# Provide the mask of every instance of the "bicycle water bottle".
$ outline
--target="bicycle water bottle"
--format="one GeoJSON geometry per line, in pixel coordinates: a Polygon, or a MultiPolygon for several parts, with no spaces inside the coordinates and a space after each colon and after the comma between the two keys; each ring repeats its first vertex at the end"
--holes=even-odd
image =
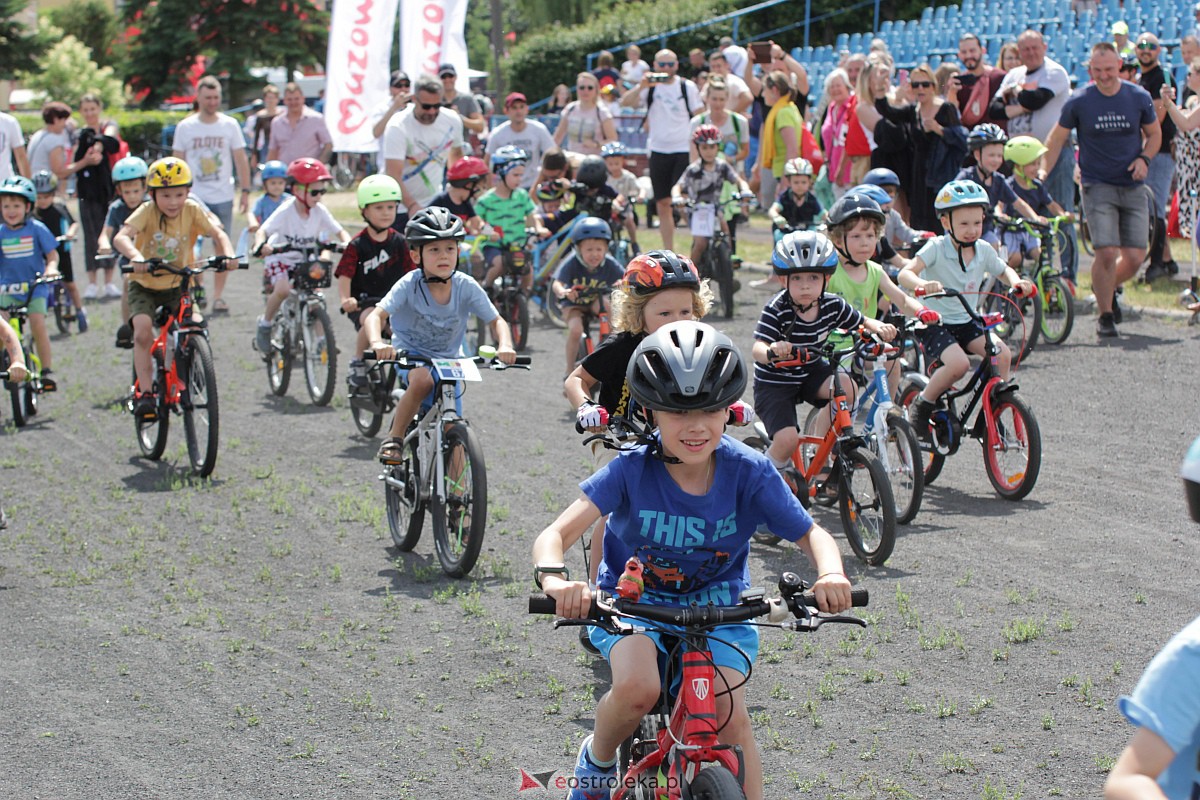
{"type": "Polygon", "coordinates": [[[1191,445],[1184,459],[1181,470],[1181,476],[1183,480],[1191,518],[1196,522],[1200,522],[1200,436],[1191,445]]]}

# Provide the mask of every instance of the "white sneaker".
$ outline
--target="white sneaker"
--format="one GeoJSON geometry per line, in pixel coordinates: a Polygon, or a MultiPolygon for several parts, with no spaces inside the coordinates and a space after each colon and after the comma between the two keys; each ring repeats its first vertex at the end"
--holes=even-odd
{"type": "Polygon", "coordinates": [[[98,295],[98,284],[89,284],[85,289],[83,293],[83,299],[95,299],[98,295]]]}
{"type": "Polygon", "coordinates": [[[105,296],[111,298],[119,298],[121,295],[121,289],[114,283],[108,283],[105,288],[105,296]]]}

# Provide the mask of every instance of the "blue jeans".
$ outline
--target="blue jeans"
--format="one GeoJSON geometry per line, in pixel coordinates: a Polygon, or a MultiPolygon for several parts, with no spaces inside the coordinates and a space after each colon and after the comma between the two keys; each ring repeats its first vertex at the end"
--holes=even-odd
{"type": "MultiPolygon", "coordinates": [[[[1075,188],[1073,174],[1075,163],[1075,151],[1073,146],[1069,143],[1063,147],[1058,161],[1047,175],[1045,185],[1052,198],[1062,206],[1065,211],[1073,213],[1076,211],[1075,200],[1075,188]]],[[[1074,283],[1077,277],[1078,259],[1075,228],[1073,224],[1068,223],[1059,226],[1065,236],[1065,244],[1062,256],[1062,260],[1066,273],[1066,277],[1074,283]]]]}
{"type": "Polygon", "coordinates": [[[1145,183],[1154,191],[1156,216],[1161,219],[1165,219],[1168,202],[1170,198],[1170,187],[1176,166],[1173,157],[1167,152],[1160,152],[1149,162],[1145,183]]]}

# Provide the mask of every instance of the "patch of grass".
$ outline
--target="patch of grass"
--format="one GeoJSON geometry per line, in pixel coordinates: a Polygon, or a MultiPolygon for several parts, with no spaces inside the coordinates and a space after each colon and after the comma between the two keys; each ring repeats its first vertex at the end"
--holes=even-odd
{"type": "Polygon", "coordinates": [[[1109,773],[1114,766],[1117,760],[1115,756],[1104,754],[1099,754],[1095,756],[1094,761],[1097,772],[1104,774],[1109,773]]]}
{"type": "Polygon", "coordinates": [[[1006,623],[1002,633],[1004,640],[1010,644],[1018,644],[1036,640],[1043,635],[1045,627],[1045,621],[1031,618],[1020,618],[1006,623]]]}
{"type": "Polygon", "coordinates": [[[1043,730],[1048,731],[1054,730],[1055,725],[1054,717],[1048,713],[1042,716],[1041,722],[1043,730]]]}
{"type": "Polygon", "coordinates": [[[1065,611],[1058,621],[1057,626],[1060,631],[1066,632],[1074,630],[1077,626],[1077,621],[1069,611],[1065,611]]]}
{"type": "Polygon", "coordinates": [[[993,783],[989,775],[985,780],[980,796],[981,800],[1020,800],[1023,796],[1023,790],[1019,787],[1010,791],[1003,780],[993,783]]]}
{"type": "Polygon", "coordinates": [[[952,699],[939,696],[935,702],[934,711],[936,718],[943,719],[956,716],[958,707],[956,701],[952,699]]]}
{"type": "Polygon", "coordinates": [[[992,698],[984,697],[979,697],[969,708],[969,714],[973,716],[978,716],[983,710],[994,707],[994,701],[992,698]]]}
{"type": "Polygon", "coordinates": [[[961,774],[975,771],[975,764],[968,758],[962,754],[946,752],[941,755],[938,762],[947,772],[961,774]]]}

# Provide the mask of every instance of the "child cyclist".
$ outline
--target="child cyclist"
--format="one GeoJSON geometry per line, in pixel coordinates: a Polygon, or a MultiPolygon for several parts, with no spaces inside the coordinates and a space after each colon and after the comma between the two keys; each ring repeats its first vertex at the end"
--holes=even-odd
{"type": "MultiPolygon", "coordinates": [[[[3,223],[0,227],[0,285],[8,285],[32,283],[44,275],[50,277],[58,274],[59,261],[55,237],[47,227],[32,216],[37,197],[33,182],[21,176],[12,176],[0,183],[0,217],[3,223]]],[[[49,335],[45,318],[51,286],[43,285],[35,288],[28,306],[30,327],[33,333],[36,350],[41,362],[42,390],[48,392],[56,391],[56,381],[50,377],[52,360],[49,335]]],[[[0,311],[18,304],[25,299],[26,288],[19,296],[15,294],[0,295],[0,311]]]]}
{"type": "MultiPolygon", "coordinates": [[[[247,225],[244,236],[253,236],[265,220],[284,203],[288,178],[287,165],[278,160],[270,160],[261,166],[261,176],[264,193],[247,213],[247,225]]],[[[249,248],[239,247],[244,251],[249,248]]]]}
{"type": "MultiPolygon", "coordinates": [[[[974,127],[968,135],[968,144],[975,163],[962,168],[954,180],[973,181],[983,187],[987,193],[993,211],[1000,213],[1000,209],[1013,209],[1025,218],[1045,222],[1028,204],[1017,196],[999,171],[1004,162],[1004,146],[1007,141],[1007,133],[994,123],[983,123],[974,127]]],[[[982,239],[995,247],[1000,246],[1000,238],[989,215],[985,218],[982,239]]]]}
{"type": "Polygon", "coordinates": [[[34,214],[56,237],[65,237],[67,241],[58,241],[59,270],[63,277],[63,285],[76,311],[76,318],[80,333],[88,331],[88,317],[82,303],[82,298],[74,280],[73,268],[70,250],[70,240],[75,238],[79,227],[64,202],[56,196],[59,179],[49,170],[42,170],[33,176],[33,182],[37,196],[36,206],[34,214]]]}
{"type": "Polygon", "coordinates": [[[624,268],[607,252],[612,235],[608,222],[595,217],[584,217],[576,222],[570,232],[575,252],[556,269],[551,288],[562,305],[563,320],[567,323],[565,352],[566,356],[566,375],[570,375],[576,364],[585,314],[596,315],[609,308],[608,290],[623,278],[624,268]]]}
{"type": "Polygon", "coordinates": [[[636,236],[637,232],[636,205],[644,199],[635,175],[625,167],[626,147],[621,141],[605,143],[600,150],[607,170],[606,184],[621,197],[624,198],[624,206],[619,213],[623,219],[623,223],[629,235],[633,254],[640,251],[636,236]]]}
{"type": "Polygon", "coordinates": [[[359,297],[383,298],[400,278],[414,268],[407,246],[402,236],[392,227],[402,195],[399,183],[389,175],[377,174],[363,178],[357,190],[357,202],[366,226],[347,246],[336,269],[340,307],[354,325],[357,332],[354,354],[349,363],[348,382],[352,389],[367,386],[367,374],[362,354],[369,343],[360,319],[374,308],[374,303],[361,304],[359,297]]]}
{"type": "MultiPolygon", "coordinates": [[[[673,323],[646,337],[634,351],[626,374],[630,393],[658,429],[654,441],[614,460],[580,484],[582,494],[539,535],[533,547],[534,579],[544,592],[556,600],[558,615],[575,619],[587,615],[592,592],[586,580],[571,581],[563,554],[603,515],[608,514],[598,586],[612,592],[628,558],[637,556],[645,566],[642,602],[672,606],[731,604],[750,585],[747,558],[753,533],[760,523],[799,546],[816,568],[814,588],[820,610],[832,613],[850,606],[850,589],[837,547],[829,533],[817,526],[766,459],[724,433],[731,407],[747,385],[747,366],[727,336],[702,323],[686,320],[673,323]],[[662,537],[662,531],[687,529],[687,540],[662,537]]],[[[658,699],[662,687],[658,660],[670,650],[657,630],[622,636],[592,628],[591,639],[612,666],[612,687],[597,704],[595,727],[580,748],[570,800],[608,799],[615,783],[617,749],[658,699]]],[[[746,705],[744,681],[758,650],[757,628],[745,624],[723,626],[709,642],[720,685],[738,688],[716,694],[718,720],[729,720],[716,734],[722,744],[741,746],[746,798],[762,798],[761,763],[746,705]]]]}
{"type": "Polygon", "coordinates": [[[264,256],[264,280],[271,288],[264,313],[258,320],[254,346],[267,360],[271,352],[271,329],[274,316],[292,290],[289,271],[303,260],[305,254],[295,251],[274,254],[274,249],[283,247],[312,248],[336,238],[344,244],[350,241],[349,235],[321,203],[321,197],[326,194],[332,177],[323,163],[315,159],[306,157],[294,160],[288,167],[287,175],[292,184],[292,195],[262,223],[255,236],[254,254],[264,256]]]}
{"type": "Polygon", "coordinates": [[[873,168],[867,172],[863,179],[863,183],[880,187],[889,197],[890,206],[884,207],[885,218],[884,238],[895,247],[907,248],[917,239],[923,236],[922,232],[917,231],[909,226],[898,210],[894,207],[900,192],[900,180],[894,171],[886,168],[873,168]]]}
{"type": "MultiPolygon", "coordinates": [[[[470,317],[477,316],[489,325],[498,343],[497,355],[504,363],[513,364],[516,356],[510,329],[476,281],[457,269],[460,243],[464,235],[463,222],[446,209],[435,206],[418,211],[406,225],[405,238],[418,268],[402,277],[372,311],[361,320],[370,344],[378,359],[390,359],[400,350],[435,358],[460,358],[470,317]],[[390,321],[392,335],[390,344],[381,339],[384,325],[390,321]]],[[[403,438],[409,424],[434,388],[434,378],[428,368],[419,367],[406,371],[404,391],[391,424],[390,436],[382,442],[377,458],[385,464],[401,463],[403,456],[403,438]]]]}
{"type": "MultiPolygon", "coordinates": [[[[111,171],[117,197],[108,206],[105,222],[98,240],[98,255],[107,256],[113,252],[112,238],[132,213],[147,200],[146,180],[149,166],[139,157],[128,156],[118,161],[111,171]]],[[[121,323],[117,330],[115,346],[122,349],[131,349],[133,345],[133,333],[129,324],[128,277],[123,277],[121,295],[121,323]]],[[[118,265],[125,263],[125,258],[120,258],[118,265]]]]}
{"type": "MultiPolygon", "coordinates": [[[[797,366],[778,367],[775,362],[792,360],[794,348],[820,348],[835,329],[856,330],[860,325],[889,342],[897,335],[895,326],[866,317],[843,298],[826,292],[828,281],[838,267],[838,255],[831,241],[822,233],[803,231],[786,234],[774,248],[771,268],[784,287],[764,307],[754,333],[753,359],[756,363],[754,381],[755,410],[763,422],[772,441],[766,455],[781,472],[785,470],[798,443],[796,403],[806,402],[821,408],[832,398],[831,380],[837,371],[824,356],[797,366]]],[[[855,387],[846,375],[837,374],[839,385],[852,400],[855,387]]],[[[828,414],[819,414],[817,436],[823,436],[831,422],[828,414]]]]}
{"type": "MultiPolygon", "coordinates": [[[[752,197],[749,185],[726,161],[717,158],[721,143],[721,132],[712,124],[698,126],[692,133],[692,138],[700,157],[688,167],[672,189],[672,199],[677,204],[682,204],[685,197],[697,204],[705,203],[717,204],[725,184],[733,184],[740,189],[744,198],[752,197]]],[[[691,257],[694,263],[703,256],[716,223],[728,236],[729,228],[721,209],[706,209],[695,208],[692,213],[691,221],[692,237],[691,257]]],[[[748,214],[748,205],[743,201],[743,213],[748,214]]]]}
{"type": "MultiPolygon", "coordinates": [[[[491,243],[484,245],[483,250],[486,273],[482,283],[485,290],[489,290],[496,279],[500,277],[503,267],[503,250],[513,245],[524,243],[526,227],[535,229],[541,239],[547,238],[550,234],[538,217],[527,191],[520,187],[528,161],[526,152],[516,147],[510,145],[499,148],[491,157],[492,172],[497,176],[496,185],[475,203],[477,213],[490,229],[491,243]]],[[[526,265],[521,284],[527,293],[532,288],[532,271],[526,265]]]]}
{"type": "Polygon", "coordinates": [[[198,202],[188,197],[193,178],[188,164],[180,158],[167,157],[150,164],[147,181],[152,201],[139,206],[128,218],[113,239],[113,247],[133,264],[134,272],[129,278],[128,297],[134,346],[134,365],[141,392],[134,397],[133,414],[144,419],[154,419],[156,413],[150,348],[153,342],[153,315],[159,306],[174,310],[182,295],[182,276],[167,273],[151,274],[146,259],[155,257],[175,266],[181,266],[190,258],[197,238],[202,235],[213,239],[218,255],[234,256],[233,248],[228,236],[198,202]]]}
{"type": "MultiPolygon", "coordinates": [[[[976,293],[987,275],[997,276],[1014,288],[1021,297],[1034,292],[1033,284],[1005,265],[991,245],[981,239],[987,210],[993,203],[980,185],[972,181],[954,180],[942,187],[935,197],[934,206],[947,233],[929,240],[899,274],[898,282],[907,289],[923,288],[926,292],[936,293],[945,286],[963,293],[976,293]]],[[[919,437],[927,440],[930,432],[929,419],[939,397],[970,369],[967,351],[982,356],[985,352],[985,332],[967,313],[956,298],[937,298],[928,301],[929,306],[941,314],[943,323],[917,332],[928,359],[942,362],[910,409],[910,421],[919,437]]],[[[1012,355],[1003,341],[998,340],[1000,377],[1007,380],[1012,355]]]]}
{"type": "Polygon", "coordinates": [[[482,159],[472,156],[467,156],[458,161],[447,170],[447,189],[430,201],[428,205],[444,207],[463,220],[467,235],[476,236],[483,228],[484,222],[476,213],[472,202],[476,197],[481,187],[487,186],[488,168],[482,159]]]}
{"type": "MultiPolygon", "coordinates": [[[[1032,136],[1022,135],[1008,140],[1004,147],[1004,158],[1014,164],[1013,174],[1005,179],[1016,196],[1027,203],[1038,214],[1066,215],[1065,209],[1052,198],[1042,181],[1037,178],[1042,162],[1042,156],[1048,151],[1044,144],[1032,136]]],[[[1008,265],[1019,271],[1024,256],[1037,261],[1040,255],[1040,238],[1027,231],[1011,232],[1005,231],[1001,240],[1009,255],[1008,265]]],[[[1073,281],[1073,276],[1063,276],[1073,281]]]]}
{"type": "Polygon", "coordinates": [[[814,194],[810,192],[813,181],[813,165],[806,159],[798,157],[785,161],[784,172],[786,187],[768,209],[768,215],[771,220],[773,236],[776,243],[787,233],[796,230],[805,230],[815,225],[823,212],[821,205],[814,194]]]}

